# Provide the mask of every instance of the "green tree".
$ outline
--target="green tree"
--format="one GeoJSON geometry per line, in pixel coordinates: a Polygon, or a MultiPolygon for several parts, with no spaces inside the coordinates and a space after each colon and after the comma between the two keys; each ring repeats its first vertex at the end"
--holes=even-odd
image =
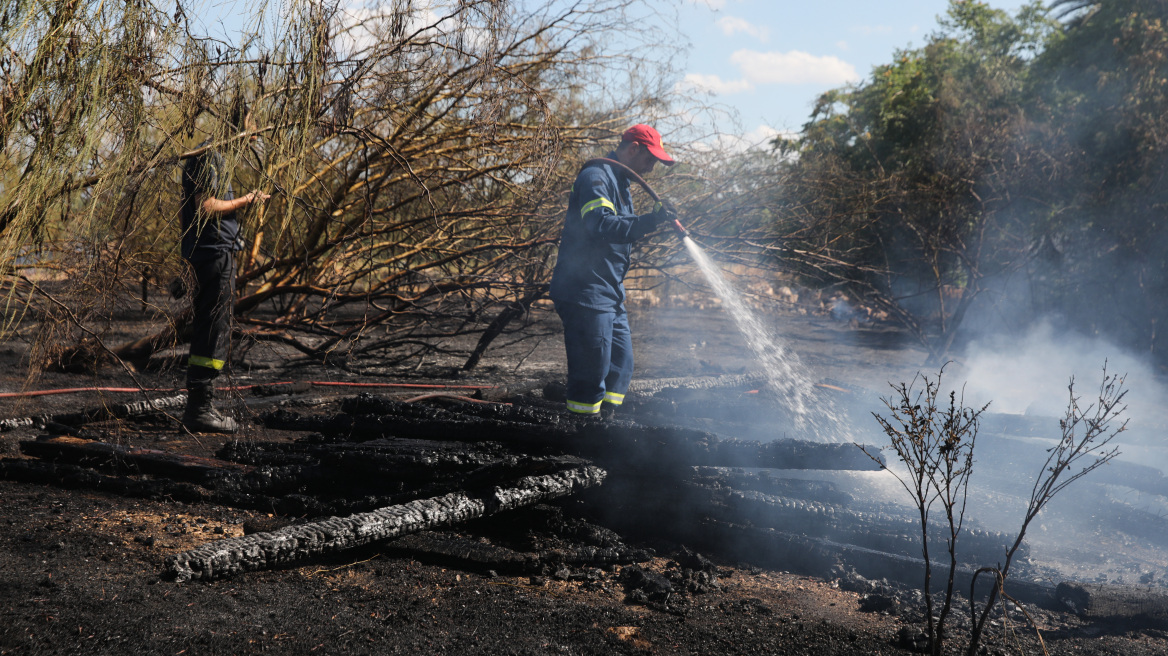
{"type": "Polygon", "coordinates": [[[1049,216],[1036,224],[1036,232],[1057,247],[1056,257],[1034,264],[1035,297],[1044,299],[1044,311],[1059,312],[1088,333],[1102,333],[1165,362],[1165,354],[1158,338],[1159,329],[1168,319],[1168,235],[1165,221],[1168,199],[1168,5],[1150,0],[1065,1],[1053,3],[1064,22],[1062,33],[1035,61],[1034,107],[1046,125],[1042,135],[1054,165],[1045,185],[1031,190],[1051,208],[1049,216]]]}
{"type": "Polygon", "coordinates": [[[981,2],[953,0],[939,30],[923,48],[898,52],[892,63],[877,67],[863,84],[822,95],[794,148],[790,182],[777,199],[779,215],[796,225],[800,239],[792,245],[797,270],[808,276],[840,286],[851,294],[888,311],[929,348],[932,362],[944,358],[974,300],[986,289],[986,280],[1015,271],[1026,257],[1025,219],[1034,208],[1012,193],[1020,183],[1016,175],[1040,155],[1023,138],[1032,127],[1025,108],[1033,58],[1056,33],[1038,5],[1025,6],[1014,18],[981,2]]]}

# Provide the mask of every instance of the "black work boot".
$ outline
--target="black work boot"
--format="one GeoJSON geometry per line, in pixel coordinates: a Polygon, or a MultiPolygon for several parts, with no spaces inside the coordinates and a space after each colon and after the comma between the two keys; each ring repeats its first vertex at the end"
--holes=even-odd
{"type": "Polygon", "coordinates": [[[193,432],[223,433],[230,434],[236,433],[239,429],[238,423],[232,418],[217,411],[213,405],[214,395],[214,386],[209,382],[188,382],[188,399],[186,408],[182,418],[182,423],[184,427],[193,432]]]}

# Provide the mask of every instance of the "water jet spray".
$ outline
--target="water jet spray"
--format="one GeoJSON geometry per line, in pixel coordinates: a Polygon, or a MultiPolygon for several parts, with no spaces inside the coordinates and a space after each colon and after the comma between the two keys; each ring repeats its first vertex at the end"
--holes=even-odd
{"type": "MultiPolygon", "coordinates": [[[[851,441],[851,429],[829,400],[817,398],[810,375],[795,353],[770,333],[750,309],[740,295],[724,277],[713,262],[690,236],[687,231],[676,218],[672,224],[690,255],[724,305],[746,340],[748,346],[757,356],[771,386],[791,414],[796,428],[815,439],[826,441],[851,441]]],[[[585,167],[594,164],[607,164],[625,172],[629,178],[637,182],[656,203],[663,201],[643,178],[625,164],[609,158],[593,158],[584,163],[585,167]]]]}

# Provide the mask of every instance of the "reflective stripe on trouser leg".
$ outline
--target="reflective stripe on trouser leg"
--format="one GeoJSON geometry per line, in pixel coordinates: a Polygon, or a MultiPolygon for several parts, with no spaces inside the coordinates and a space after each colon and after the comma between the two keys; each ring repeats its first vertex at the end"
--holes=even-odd
{"type": "Polygon", "coordinates": [[[224,366],[228,351],[235,279],[234,260],[231,251],[199,251],[190,261],[195,277],[195,286],[192,298],[192,331],[188,372],[197,379],[214,378],[224,366]]]}
{"type": "Polygon", "coordinates": [[[567,402],[567,407],[569,411],[580,414],[596,414],[600,412],[601,402],[597,402],[592,404],[587,404],[574,401],[570,399],[567,402]]]}
{"type": "MultiPolygon", "coordinates": [[[[624,313],[612,311],[606,312],[569,304],[560,303],[555,306],[564,326],[564,336],[568,365],[568,384],[567,389],[568,409],[574,412],[592,414],[599,411],[600,404],[605,398],[606,382],[623,380],[627,388],[627,372],[631,373],[631,350],[625,342],[629,338],[619,336],[620,330],[615,330],[617,339],[614,344],[614,325],[624,325],[627,334],[627,321],[618,320],[618,315],[624,313]],[[613,357],[615,352],[620,352],[619,372],[613,376],[613,357]]],[[[615,391],[623,394],[623,388],[615,391]]]]}

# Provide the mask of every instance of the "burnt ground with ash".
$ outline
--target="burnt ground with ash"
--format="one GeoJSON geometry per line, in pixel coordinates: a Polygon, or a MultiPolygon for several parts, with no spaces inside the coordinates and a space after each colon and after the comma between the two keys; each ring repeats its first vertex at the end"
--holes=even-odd
{"type": "MultiPolygon", "coordinates": [[[[871,515],[874,509],[831,480],[776,481],[748,465],[792,454],[754,453],[748,441],[788,437],[780,421],[744,421],[755,404],[750,383],[719,393],[678,389],[636,400],[626,413],[669,413],[675,433],[614,418],[601,429],[548,415],[563,362],[553,320],[534,327],[550,336],[498,346],[471,377],[457,373],[458,358],[432,357],[396,369],[370,359],[327,370],[273,347],[252,348],[227,382],[242,385],[288,381],[403,382],[500,386],[488,394],[513,406],[481,406],[441,399],[413,401],[440,431],[497,431],[475,448],[445,455],[427,445],[426,458],[447,464],[423,486],[403,484],[418,453],[388,452],[385,440],[414,426],[423,441],[427,425],[411,424],[401,404],[421,391],[299,388],[269,396],[239,391],[231,403],[247,424],[240,440],[185,435],[161,415],[124,419],[98,417],[0,432],[4,462],[38,463],[19,442],[56,435],[268,467],[333,463],[294,490],[241,488],[202,480],[143,490],[132,487],[144,481],[173,480],[127,467],[125,460],[53,464],[56,484],[37,483],[35,471],[0,479],[0,653],[215,653],[752,654],[911,654],[921,622],[919,595],[908,585],[858,570],[854,554],[822,550],[834,539],[855,537],[854,515],[871,515]],[[168,574],[168,558],[215,540],[282,530],[340,510],[356,512],[455,489],[468,474],[491,481],[576,465],[581,456],[609,470],[604,485],[561,499],[223,579],[176,582],[168,574]],[[553,438],[580,442],[570,455],[513,426],[559,425],[553,438]],[[644,462],[614,457],[604,437],[660,446],[635,452],[644,462]],[[478,424],[518,406],[535,413],[519,424],[478,424]],[[378,467],[401,467],[395,480],[359,482],[358,470],[377,476],[378,467]],[[705,467],[677,455],[658,477],[663,452],[721,459],[705,467]],[[363,464],[328,451],[339,445],[364,445],[363,464]],[[366,495],[322,493],[335,485],[365,488],[366,495]],[[701,406],[703,395],[722,411],[680,411],[701,406]],[[507,460],[519,440],[526,460],[507,460]],[[388,402],[396,414],[366,412],[388,402]],[[702,437],[717,433],[740,441],[702,437]]],[[[883,389],[887,382],[910,379],[924,356],[884,330],[858,331],[818,317],[788,317],[784,324],[796,350],[834,388],[883,389]]],[[[645,312],[634,314],[639,379],[745,375],[753,364],[729,325],[690,313],[645,312]]],[[[1066,612],[1053,603],[1026,603],[1052,654],[1168,654],[1162,615],[1134,612],[1111,618],[1066,612]]],[[[42,415],[76,419],[72,412],[142,397],[86,394],[2,401],[0,418],[42,415]]],[[[1043,653],[1024,617],[1017,610],[995,620],[988,653],[1043,653]]],[[[127,375],[109,368],[96,375],[45,373],[36,389],[128,384],[127,375]]],[[[4,390],[21,389],[24,346],[17,340],[1,347],[4,390]]],[[[862,529],[895,553],[895,517],[862,529]]],[[[179,371],[140,371],[141,383],[162,388],[179,384],[179,371]]],[[[1110,582],[1122,564],[1095,568],[1110,582]]],[[[962,633],[963,613],[950,632],[962,633]]],[[[137,329],[127,317],[125,336],[137,329]]]]}

